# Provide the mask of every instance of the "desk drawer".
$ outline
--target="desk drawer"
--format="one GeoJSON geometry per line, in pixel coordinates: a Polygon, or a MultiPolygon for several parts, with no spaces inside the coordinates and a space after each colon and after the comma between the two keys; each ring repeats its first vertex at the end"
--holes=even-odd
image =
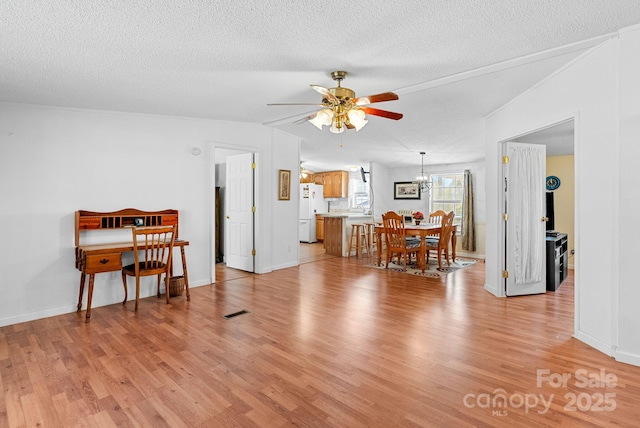
{"type": "Polygon", "coordinates": [[[85,273],[89,274],[93,273],[117,271],[122,269],[121,253],[112,253],[108,254],[86,255],[85,273]]]}

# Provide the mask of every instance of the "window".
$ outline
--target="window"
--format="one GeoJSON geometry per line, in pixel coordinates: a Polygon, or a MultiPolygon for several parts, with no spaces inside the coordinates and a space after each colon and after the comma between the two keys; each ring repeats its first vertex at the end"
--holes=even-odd
{"type": "Polygon", "coordinates": [[[349,187],[350,207],[355,208],[360,208],[365,211],[369,211],[370,207],[369,184],[364,182],[361,179],[351,179],[349,183],[349,187]]]}
{"type": "Polygon", "coordinates": [[[461,234],[462,226],[462,222],[464,191],[464,173],[448,173],[446,174],[432,174],[431,177],[433,184],[430,194],[430,212],[441,210],[447,213],[454,210],[454,225],[458,225],[457,234],[461,234]]]}

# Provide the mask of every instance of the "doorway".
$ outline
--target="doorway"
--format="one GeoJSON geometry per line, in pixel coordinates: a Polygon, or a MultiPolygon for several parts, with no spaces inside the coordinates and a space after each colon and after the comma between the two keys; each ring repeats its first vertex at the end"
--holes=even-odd
{"type": "MultiPolygon", "coordinates": [[[[554,194],[554,209],[555,219],[554,230],[562,233],[566,233],[568,237],[568,243],[569,259],[568,268],[573,270],[576,241],[579,237],[575,236],[576,227],[575,222],[575,164],[574,160],[575,142],[575,121],[573,117],[513,138],[509,141],[527,144],[542,145],[546,146],[546,176],[557,178],[559,182],[559,186],[552,190],[554,194]]],[[[578,277],[575,281],[576,291],[578,288],[578,277]]]]}
{"type": "MultiPolygon", "coordinates": [[[[218,209],[214,217],[219,219],[219,226],[212,228],[214,235],[218,232],[218,241],[219,249],[216,253],[222,253],[222,263],[228,267],[249,272],[255,272],[255,238],[254,234],[255,214],[253,208],[255,204],[254,186],[255,176],[255,153],[248,149],[236,148],[231,148],[216,146],[214,150],[215,185],[218,196],[218,209]]],[[[213,253],[215,258],[216,251],[215,247],[213,253]]],[[[215,282],[215,268],[213,276],[215,282]]]]}

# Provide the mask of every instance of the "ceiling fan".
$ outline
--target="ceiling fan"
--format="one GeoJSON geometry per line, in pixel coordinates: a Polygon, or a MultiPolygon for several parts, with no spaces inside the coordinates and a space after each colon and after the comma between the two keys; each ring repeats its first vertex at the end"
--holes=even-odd
{"type": "Polygon", "coordinates": [[[392,92],[388,92],[356,98],[354,90],[341,86],[341,82],[347,75],[347,71],[333,71],[330,76],[337,82],[337,86],[333,88],[327,88],[317,85],[309,85],[323,97],[320,103],[276,103],[267,105],[318,105],[324,107],[317,112],[298,121],[296,123],[308,121],[321,130],[324,125],[329,126],[332,133],[344,133],[344,128],[360,130],[367,123],[366,114],[397,120],[403,118],[402,114],[370,107],[367,105],[379,102],[398,100],[398,95],[392,92]]]}

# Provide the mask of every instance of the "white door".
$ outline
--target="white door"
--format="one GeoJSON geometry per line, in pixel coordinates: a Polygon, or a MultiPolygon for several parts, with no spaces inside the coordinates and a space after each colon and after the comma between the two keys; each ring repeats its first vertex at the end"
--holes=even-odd
{"type": "Polygon", "coordinates": [[[225,205],[226,210],[225,241],[226,248],[225,253],[227,267],[254,272],[254,223],[253,212],[254,188],[254,153],[245,153],[239,155],[227,156],[226,161],[226,178],[225,205]]]}
{"type": "Polygon", "coordinates": [[[545,202],[546,146],[542,145],[508,142],[504,144],[503,153],[507,157],[503,163],[504,176],[505,230],[505,250],[506,296],[512,296],[542,293],[546,292],[546,269],[545,246],[546,235],[545,202]]]}

